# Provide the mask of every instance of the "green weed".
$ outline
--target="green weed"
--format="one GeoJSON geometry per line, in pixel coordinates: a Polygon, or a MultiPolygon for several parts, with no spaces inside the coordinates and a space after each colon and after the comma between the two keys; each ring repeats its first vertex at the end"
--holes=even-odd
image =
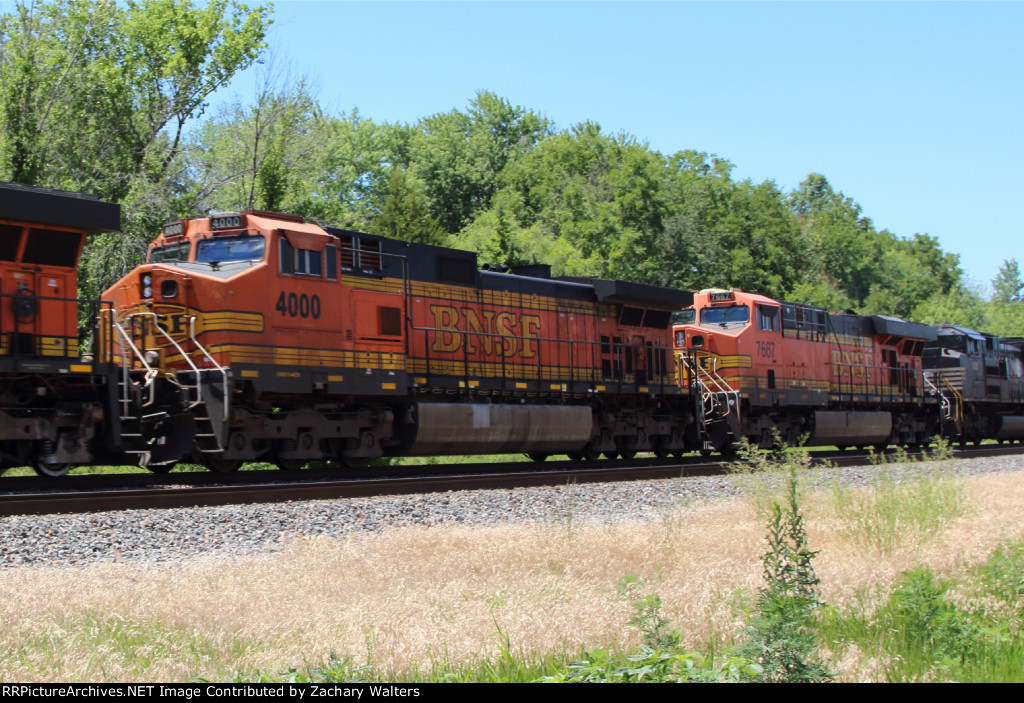
{"type": "Polygon", "coordinates": [[[941,471],[921,470],[911,474],[906,471],[898,473],[892,469],[881,469],[870,488],[855,488],[836,482],[831,486],[829,501],[834,528],[840,537],[855,547],[887,554],[899,548],[918,546],[932,540],[953,520],[964,514],[968,504],[967,490],[964,484],[944,476],[941,471]]]}
{"type": "Polygon", "coordinates": [[[1024,611],[1024,544],[1017,543],[999,550],[982,566],[960,583],[938,580],[930,569],[924,567],[905,573],[883,605],[868,615],[860,607],[834,614],[823,626],[823,632],[838,647],[855,642],[866,655],[883,661],[885,678],[892,682],[927,681],[1024,681],[1024,638],[1019,627],[1024,611]]]}

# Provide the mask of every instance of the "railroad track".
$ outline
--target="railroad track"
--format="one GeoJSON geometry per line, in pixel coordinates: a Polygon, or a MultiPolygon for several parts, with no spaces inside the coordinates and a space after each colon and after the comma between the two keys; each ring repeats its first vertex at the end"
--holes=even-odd
{"type": "MultiPolygon", "coordinates": [[[[48,514],[316,500],[482,489],[503,489],[603,482],[645,480],[721,474],[730,470],[736,462],[709,461],[701,457],[688,457],[681,460],[645,458],[584,463],[569,462],[438,465],[395,467],[367,470],[243,471],[226,475],[206,472],[170,474],[129,474],[68,476],[56,481],[28,477],[0,478],[0,515],[48,514]]],[[[870,456],[864,452],[810,452],[816,464],[855,465],[868,463],[870,456]]],[[[955,451],[956,458],[975,458],[1024,453],[1024,445],[989,445],[955,451]]]]}

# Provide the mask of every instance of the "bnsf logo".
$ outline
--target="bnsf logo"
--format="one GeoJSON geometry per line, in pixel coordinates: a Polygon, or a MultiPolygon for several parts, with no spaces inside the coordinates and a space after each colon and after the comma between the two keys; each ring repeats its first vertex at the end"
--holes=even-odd
{"type": "Polygon", "coordinates": [[[435,331],[431,351],[441,353],[459,352],[465,345],[465,353],[475,354],[479,351],[488,356],[535,358],[541,327],[541,316],[483,309],[478,312],[471,308],[459,308],[443,305],[430,305],[430,311],[433,317],[435,331]]]}
{"type": "Polygon", "coordinates": [[[189,333],[191,316],[183,312],[175,313],[157,314],[156,318],[160,327],[167,331],[168,334],[173,337],[181,337],[185,336],[189,333]]]}
{"type": "Polygon", "coordinates": [[[871,366],[873,356],[871,352],[855,351],[848,351],[832,350],[833,377],[838,377],[845,376],[849,377],[852,373],[852,378],[864,378],[866,375],[866,368],[871,366]]]}

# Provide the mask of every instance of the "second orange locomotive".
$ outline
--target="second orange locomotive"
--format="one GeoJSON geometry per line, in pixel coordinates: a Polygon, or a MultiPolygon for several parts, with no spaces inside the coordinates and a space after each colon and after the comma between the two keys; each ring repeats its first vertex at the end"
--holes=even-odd
{"type": "Polygon", "coordinates": [[[529,267],[508,273],[478,270],[476,254],[315,225],[294,217],[249,211],[172,222],[150,247],[147,262],[104,294],[114,302],[123,351],[138,385],[181,395],[178,410],[195,418],[195,457],[215,470],[232,471],[245,461],[269,461],[290,470],[313,460],[359,461],[377,456],[525,452],[537,459],[556,453],[593,457],[653,450],[662,455],[684,451],[692,419],[675,380],[670,316],[693,300],[690,293],[653,286],[600,279],[552,279],[545,267],[529,267]]]}
{"type": "Polygon", "coordinates": [[[824,308],[779,301],[742,291],[710,289],[696,294],[693,306],[677,315],[675,331],[683,386],[700,398],[694,405],[701,442],[705,448],[727,449],[744,437],[757,446],[768,447],[780,439],[789,444],[853,446],[924,443],[939,431],[936,387],[927,388],[922,373],[922,358],[927,342],[936,340],[935,328],[886,316],[831,313],[824,308]]]}

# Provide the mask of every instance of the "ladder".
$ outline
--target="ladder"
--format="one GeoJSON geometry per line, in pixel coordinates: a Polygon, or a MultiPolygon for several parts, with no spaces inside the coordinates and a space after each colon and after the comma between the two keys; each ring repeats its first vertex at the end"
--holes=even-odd
{"type": "Polygon", "coordinates": [[[959,436],[963,429],[963,398],[961,392],[939,371],[924,371],[923,377],[930,394],[939,398],[942,418],[942,428],[949,426],[953,431],[950,435],[959,436]]]}
{"type": "Polygon", "coordinates": [[[158,315],[153,312],[130,313],[120,322],[111,311],[110,322],[115,334],[115,342],[121,350],[121,374],[118,391],[122,437],[128,439],[126,453],[137,454],[142,465],[165,463],[182,455],[180,444],[185,434],[199,452],[222,452],[225,446],[229,413],[229,377],[227,369],[221,366],[195,337],[195,316],[189,317],[188,340],[194,349],[191,354],[162,326],[158,315]],[[168,372],[154,367],[155,360],[149,359],[140,347],[145,345],[135,335],[144,336],[147,328],[167,346],[176,350],[188,368],[168,372]],[[167,397],[158,397],[158,379],[166,381],[167,397]],[[193,356],[197,357],[205,367],[198,366],[193,356]]]}
{"type": "Polygon", "coordinates": [[[699,357],[694,353],[679,352],[676,356],[686,369],[691,380],[691,388],[695,388],[700,393],[700,402],[696,404],[697,423],[703,438],[708,438],[708,425],[712,423],[729,422],[737,431],[740,425],[740,392],[732,388],[717,370],[718,356],[707,353],[699,357]],[[708,360],[707,364],[701,364],[701,358],[708,360]]]}

